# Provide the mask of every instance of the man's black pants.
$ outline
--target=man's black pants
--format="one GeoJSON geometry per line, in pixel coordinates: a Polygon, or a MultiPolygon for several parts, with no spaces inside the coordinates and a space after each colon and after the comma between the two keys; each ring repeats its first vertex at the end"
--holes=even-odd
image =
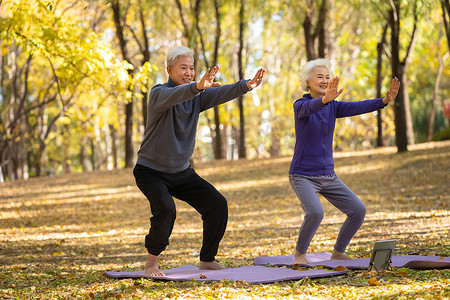
{"type": "Polygon", "coordinates": [[[194,208],[201,214],[203,222],[203,242],[200,254],[200,261],[213,262],[218,251],[219,244],[225,232],[228,216],[227,200],[212,185],[202,178],[190,167],[183,171],[176,173],[163,173],[141,165],[137,163],[133,171],[138,187],[149,201],[152,215],[150,219],[151,225],[149,233],[145,238],[145,245],[149,253],[154,255],[158,255],[163,251],[169,243],[169,238],[171,234],[176,216],[176,208],[172,196],[186,202],[194,208]]]}

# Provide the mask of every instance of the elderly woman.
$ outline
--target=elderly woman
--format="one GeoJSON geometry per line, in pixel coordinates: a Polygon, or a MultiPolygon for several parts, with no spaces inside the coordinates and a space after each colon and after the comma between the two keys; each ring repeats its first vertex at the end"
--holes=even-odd
{"type": "Polygon", "coordinates": [[[201,112],[236,98],[259,86],[267,70],[261,67],[251,81],[244,79],[232,84],[223,85],[213,80],[219,69],[219,65],[208,69],[199,81],[194,81],[195,74],[193,52],[187,47],[175,47],[168,52],[166,60],[169,78],[166,83],[153,86],[149,94],[148,117],[143,140],[138,153],[138,159],[133,172],[136,180],[136,184],[149,201],[152,215],[150,229],[145,238],[145,245],[148,252],[144,275],[153,276],[164,276],[158,265],[158,257],[167,247],[176,217],[176,207],[173,197],[186,202],[200,213],[203,223],[203,242],[200,254],[199,270],[224,268],[214,260],[226,228],[228,215],[227,200],[212,185],[198,175],[190,165],[189,160],[194,150],[198,120],[201,112]]]}
{"type": "Polygon", "coordinates": [[[344,89],[338,89],[339,77],[333,77],[330,61],[323,59],[317,59],[307,62],[302,68],[300,77],[303,90],[310,92],[294,102],[296,140],[293,159],[290,166],[289,175],[290,182],[300,201],[305,214],[300,230],[295,253],[295,265],[308,264],[306,253],[311,241],[323,218],[323,209],[318,194],[322,195],[332,204],[347,216],[337,238],[331,259],[352,259],[344,253],[347,246],[362,224],[365,216],[366,210],[365,206],[355,193],[342,182],[334,172],[333,147],[333,137],[336,118],[347,117],[371,112],[384,107],[396,97],[400,84],[397,78],[393,79],[389,90],[384,98],[354,102],[335,101],[344,89]]]}

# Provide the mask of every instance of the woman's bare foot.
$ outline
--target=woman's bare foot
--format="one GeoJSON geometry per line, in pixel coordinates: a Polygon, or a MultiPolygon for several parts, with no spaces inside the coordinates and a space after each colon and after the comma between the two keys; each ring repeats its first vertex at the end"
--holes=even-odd
{"type": "Polygon", "coordinates": [[[333,251],[333,252],[331,256],[331,260],[350,260],[353,259],[344,253],[334,250],[333,251]]]}
{"type": "Polygon", "coordinates": [[[306,254],[299,253],[296,249],[294,257],[294,266],[299,265],[306,265],[311,263],[306,259],[306,254]]]}
{"type": "Polygon", "coordinates": [[[148,254],[146,263],[145,268],[145,275],[150,276],[165,276],[165,274],[161,271],[159,270],[158,265],[158,256],[152,255],[153,254],[148,254]]]}
{"type": "Polygon", "coordinates": [[[214,261],[210,262],[200,261],[199,268],[201,270],[218,270],[225,269],[225,267],[214,261]]]}

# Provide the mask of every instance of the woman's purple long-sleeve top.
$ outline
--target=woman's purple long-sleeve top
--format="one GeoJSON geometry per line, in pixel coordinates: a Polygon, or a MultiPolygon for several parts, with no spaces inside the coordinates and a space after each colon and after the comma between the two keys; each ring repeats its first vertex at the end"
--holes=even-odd
{"type": "Polygon", "coordinates": [[[295,125],[296,141],[294,151],[294,155],[290,167],[289,174],[297,174],[309,176],[326,175],[334,174],[333,145],[333,138],[336,118],[353,116],[370,112],[385,107],[381,98],[361,101],[357,102],[347,102],[334,100],[325,105],[322,102],[322,98],[315,98],[314,100],[310,94],[305,94],[293,104],[295,119],[295,125]]]}

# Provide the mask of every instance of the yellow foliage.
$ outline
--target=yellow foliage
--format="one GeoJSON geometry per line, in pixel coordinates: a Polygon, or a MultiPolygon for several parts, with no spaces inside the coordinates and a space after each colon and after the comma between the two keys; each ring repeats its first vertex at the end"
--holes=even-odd
{"type": "Polygon", "coordinates": [[[373,277],[369,279],[368,282],[370,286],[377,286],[381,284],[380,280],[379,282],[375,277],[373,277]]]}

